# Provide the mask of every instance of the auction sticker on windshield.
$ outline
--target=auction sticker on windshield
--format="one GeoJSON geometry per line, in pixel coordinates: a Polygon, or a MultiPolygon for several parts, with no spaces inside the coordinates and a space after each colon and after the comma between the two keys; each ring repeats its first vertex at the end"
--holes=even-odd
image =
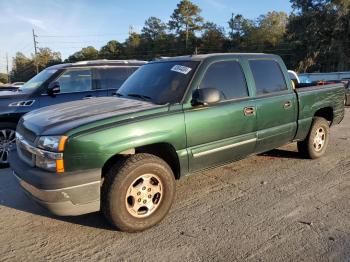
{"type": "Polygon", "coordinates": [[[172,67],[171,70],[172,71],[173,71],[183,74],[187,75],[192,69],[188,67],[180,65],[176,65],[172,67]]]}

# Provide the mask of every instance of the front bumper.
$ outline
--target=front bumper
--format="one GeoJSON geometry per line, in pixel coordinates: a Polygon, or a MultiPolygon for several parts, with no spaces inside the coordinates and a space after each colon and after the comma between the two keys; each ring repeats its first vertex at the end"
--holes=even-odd
{"type": "Polygon", "coordinates": [[[19,158],[16,149],[10,153],[9,162],[15,177],[27,195],[37,203],[56,215],[65,216],[74,216],[94,212],[100,210],[100,197],[101,175],[100,170],[90,170],[82,172],[72,172],[61,174],[50,173],[34,167],[31,167],[19,158]]]}

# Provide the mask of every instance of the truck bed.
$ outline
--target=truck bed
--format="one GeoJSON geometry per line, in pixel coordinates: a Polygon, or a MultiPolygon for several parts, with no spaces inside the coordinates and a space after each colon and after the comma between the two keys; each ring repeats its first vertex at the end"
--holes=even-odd
{"type": "Polygon", "coordinates": [[[295,92],[297,96],[299,104],[298,111],[298,129],[295,140],[303,140],[307,136],[307,132],[311,126],[312,120],[315,114],[322,108],[322,110],[328,110],[329,119],[333,119],[332,124],[338,124],[343,120],[344,116],[344,107],[343,100],[344,102],[345,92],[344,85],[341,83],[337,84],[332,84],[320,86],[320,85],[301,88],[297,88],[295,92]]]}

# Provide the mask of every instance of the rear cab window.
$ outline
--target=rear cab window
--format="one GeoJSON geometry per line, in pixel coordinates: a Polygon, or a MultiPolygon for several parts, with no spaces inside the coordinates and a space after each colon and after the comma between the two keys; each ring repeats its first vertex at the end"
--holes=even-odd
{"type": "Polygon", "coordinates": [[[209,88],[215,88],[222,92],[221,93],[223,97],[222,101],[243,98],[249,96],[248,89],[244,73],[242,67],[238,61],[221,61],[213,63],[209,66],[203,78],[199,87],[200,89],[209,88]]]}
{"type": "Polygon", "coordinates": [[[284,75],[279,65],[276,61],[272,60],[250,60],[249,63],[253,76],[255,82],[256,90],[256,95],[264,95],[288,90],[284,75]]]}

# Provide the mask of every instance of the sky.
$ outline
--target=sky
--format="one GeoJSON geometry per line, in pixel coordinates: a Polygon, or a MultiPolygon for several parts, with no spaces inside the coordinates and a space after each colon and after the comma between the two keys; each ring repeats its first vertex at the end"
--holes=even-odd
{"type": "MultiPolygon", "coordinates": [[[[110,40],[114,39],[123,42],[128,36],[129,27],[132,26],[135,32],[140,32],[146,19],[152,16],[158,17],[164,21],[168,21],[179,0],[158,0],[146,1],[137,0],[131,1],[105,0],[0,0],[0,72],[4,72],[6,65],[6,52],[10,61],[17,51],[29,56],[34,52],[32,30],[33,28],[37,37],[38,47],[48,47],[61,53],[63,59],[84,47],[91,45],[98,49],[110,40]]],[[[202,9],[201,15],[208,21],[216,23],[227,28],[227,22],[230,18],[232,13],[241,14],[247,18],[253,19],[270,11],[282,11],[291,13],[290,0],[191,0],[202,9]]]]}

